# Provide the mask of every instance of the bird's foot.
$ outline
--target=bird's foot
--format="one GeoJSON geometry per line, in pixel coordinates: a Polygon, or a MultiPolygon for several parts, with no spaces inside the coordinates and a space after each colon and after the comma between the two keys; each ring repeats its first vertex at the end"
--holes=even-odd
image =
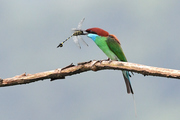
{"type": "Polygon", "coordinates": [[[93,66],[97,63],[99,62],[100,64],[104,61],[109,61],[109,63],[112,62],[109,57],[108,59],[100,60],[95,61],[92,65],[93,66]]]}
{"type": "Polygon", "coordinates": [[[110,61],[110,58],[106,58],[108,59],[101,60],[104,61],[110,61]]]}

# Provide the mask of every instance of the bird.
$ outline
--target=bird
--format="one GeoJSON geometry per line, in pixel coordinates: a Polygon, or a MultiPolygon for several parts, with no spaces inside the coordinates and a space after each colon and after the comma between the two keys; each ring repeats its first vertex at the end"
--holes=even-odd
{"type": "MultiPolygon", "coordinates": [[[[90,28],[85,30],[87,37],[91,38],[96,44],[106,55],[106,56],[112,60],[127,62],[127,60],[122,48],[120,42],[115,35],[111,34],[110,34],[106,31],[100,28],[96,27],[92,28],[90,28]]],[[[127,93],[130,94],[134,94],[131,84],[130,79],[131,76],[129,72],[130,71],[122,70],[122,72],[125,82],[127,90],[127,93]]]]}

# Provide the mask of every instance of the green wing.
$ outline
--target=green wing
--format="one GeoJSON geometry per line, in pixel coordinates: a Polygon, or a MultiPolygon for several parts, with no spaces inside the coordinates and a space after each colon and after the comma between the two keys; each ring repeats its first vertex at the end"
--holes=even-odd
{"type": "MultiPolygon", "coordinates": [[[[122,49],[119,41],[116,37],[117,36],[112,35],[109,35],[106,41],[109,48],[118,58],[121,62],[122,61],[127,62],[127,60],[122,49]]],[[[130,77],[130,75],[128,71],[123,70],[122,73],[123,71],[123,75],[125,82],[127,90],[127,93],[131,93],[134,94],[130,81],[129,75],[130,77]]]]}
{"type": "Polygon", "coordinates": [[[121,47],[119,40],[118,41],[116,37],[115,39],[115,37],[110,35],[110,37],[109,35],[106,41],[109,48],[118,58],[121,62],[122,61],[127,62],[127,60],[121,47]]]}

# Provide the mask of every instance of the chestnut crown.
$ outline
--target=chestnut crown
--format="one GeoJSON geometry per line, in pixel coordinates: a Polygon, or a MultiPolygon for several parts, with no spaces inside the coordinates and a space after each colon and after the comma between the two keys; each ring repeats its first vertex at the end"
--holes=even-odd
{"type": "Polygon", "coordinates": [[[109,36],[109,33],[106,31],[100,28],[94,27],[96,28],[90,28],[85,31],[88,33],[97,34],[97,35],[106,37],[109,36]]]}

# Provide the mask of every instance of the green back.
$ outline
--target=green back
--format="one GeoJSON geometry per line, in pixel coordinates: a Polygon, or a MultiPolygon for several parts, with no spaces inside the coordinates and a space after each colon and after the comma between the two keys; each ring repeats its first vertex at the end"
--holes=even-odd
{"type": "MultiPolygon", "coordinates": [[[[119,42],[112,36],[105,37],[97,36],[94,41],[97,45],[108,57],[109,58],[112,60],[117,60],[127,62],[127,60],[124,54],[119,42]]],[[[123,70],[122,73],[123,71],[123,75],[125,82],[127,90],[127,93],[131,93],[134,94],[130,81],[129,76],[130,76],[128,71],[123,70]]]]}
{"type": "Polygon", "coordinates": [[[127,61],[127,60],[121,47],[120,43],[117,42],[114,38],[108,37],[106,42],[107,42],[109,49],[117,56],[120,61],[128,62],[127,61]]]}
{"type": "Polygon", "coordinates": [[[114,38],[109,37],[105,37],[97,36],[95,40],[95,42],[100,49],[112,60],[118,60],[126,62],[127,60],[119,43],[115,40],[114,39],[114,38]]]}

